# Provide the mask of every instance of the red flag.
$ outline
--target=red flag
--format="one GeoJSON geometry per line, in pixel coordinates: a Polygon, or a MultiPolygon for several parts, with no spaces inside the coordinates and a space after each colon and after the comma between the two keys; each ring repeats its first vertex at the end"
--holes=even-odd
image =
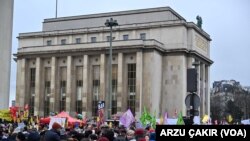
{"type": "Polygon", "coordinates": [[[29,105],[27,103],[24,108],[24,110],[29,110],[29,105]]]}

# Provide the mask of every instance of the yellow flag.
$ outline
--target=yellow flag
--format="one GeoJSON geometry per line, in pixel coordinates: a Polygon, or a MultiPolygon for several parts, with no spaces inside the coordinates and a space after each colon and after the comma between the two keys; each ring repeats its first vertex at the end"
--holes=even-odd
{"type": "Polygon", "coordinates": [[[158,124],[163,125],[164,124],[164,120],[162,115],[160,118],[160,123],[158,124]]]}
{"type": "Polygon", "coordinates": [[[109,127],[112,128],[112,122],[109,122],[109,127]]]}
{"type": "Polygon", "coordinates": [[[233,119],[231,115],[230,114],[227,118],[227,119],[229,123],[233,121],[233,119]]]}
{"type": "Polygon", "coordinates": [[[202,121],[203,123],[207,123],[209,119],[209,116],[208,115],[204,115],[202,121]]]}

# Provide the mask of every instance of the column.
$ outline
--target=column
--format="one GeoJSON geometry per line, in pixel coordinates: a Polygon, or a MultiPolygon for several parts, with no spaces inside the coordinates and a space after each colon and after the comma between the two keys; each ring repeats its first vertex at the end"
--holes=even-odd
{"type": "Polygon", "coordinates": [[[66,91],[66,111],[69,112],[70,112],[71,108],[70,104],[71,100],[72,90],[72,77],[71,79],[72,75],[71,76],[72,72],[72,65],[73,67],[72,62],[72,56],[67,56],[67,76],[66,91]]]}
{"type": "Polygon", "coordinates": [[[117,112],[122,112],[126,110],[126,106],[125,108],[126,103],[122,103],[123,99],[122,101],[123,97],[127,98],[127,94],[124,94],[123,91],[123,83],[124,85],[123,80],[124,82],[123,77],[123,68],[124,70],[123,66],[124,68],[123,63],[123,53],[118,53],[118,67],[117,82],[117,112]],[[123,110],[122,108],[123,106],[123,110]]]}
{"type": "MultiPolygon", "coordinates": [[[[54,112],[60,109],[58,109],[58,106],[57,106],[56,106],[55,99],[57,99],[57,100],[58,102],[58,95],[57,97],[58,93],[56,96],[56,89],[57,89],[56,85],[57,87],[56,82],[56,77],[57,79],[56,74],[58,73],[57,70],[57,64],[56,66],[57,62],[56,57],[52,57],[51,60],[51,87],[50,102],[50,106],[49,108],[51,112],[54,112]]],[[[58,104],[56,105],[60,104],[59,103],[59,102],[56,103],[58,104]]]]}
{"type": "MultiPolygon", "coordinates": [[[[83,64],[84,62],[83,67],[83,95],[82,99],[83,113],[82,113],[84,117],[87,113],[91,112],[91,108],[89,104],[88,106],[87,100],[87,98],[89,102],[90,100],[89,96],[90,97],[89,90],[90,88],[89,83],[88,79],[89,81],[89,57],[88,55],[84,55],[83,58],[83,64]]],[[[89,115],[91,115],[90,113],[89,115]]]]}
{"type": "Polygon", "coordinates": [[[105,54],[101,54],[100,61],[100,95],[99,100],[105,100],[105,95],[106,97],[105,93],[106,91],[105,87],[106,89],[105,81],[106,83],[105,78],[106,70],[105,72],[106,68],[105,70],[106,66],[106,58],[105,54]]]}
{"type": "Polygon", "coordinates": [[[26,85],[24,84],[27,84],[26,79],[26,64],[27,62],[25,58],[21,58],[23,59],[18,59],[17,62],[17,76],[16,93],[16,104],[14,105],[18,106],[23,107],[25,102],[25,96],[27,91],[26,90],[26,85]]]}
{"type": "Polygon", "coordinates": [[[206,99],[205,103],[206,101],[205,113],[208,114],[209,118],[210,116],[210,66],[208,65],[207,64],[205,68],[206,72],[206,76],[205,77],[206,81],[206,85],[205,88],[206,86],[205,91],[206,89],[205,94],[206,99]]]}
{"type": "MultiPolygon", "coordinates": [[[[197,73],[197,95],[200,96],[200,82],[201,84],[200,79],[201,75],[200,77],[201,68],[200,70],[200,65],[198,65],[197,67],[196,65],[197,73]]],[[[197,61],[197,62],[201,63],[198,61],[197,61]]]]}
{"type": "Polygon", "coordinates": [[[143,58],[142,54],[143,55],[141,51],[139,52],[137,52],[136,55],[136,105],[135,103],[136,107],[135,112],[136,113],[136,117],[139,118],[141,116],[142,110],[142,70],[143,58]]]}
{"type": "Polygon", "coordinates": [[[36,67],[35,82],[35,91],[34,106],[34,115],[38,115],[39,113],[40,102],[39,102],[41,95],[42,97],[41,90],[41,59],[42,58],[38,57],[36,59],[36,67]]]}

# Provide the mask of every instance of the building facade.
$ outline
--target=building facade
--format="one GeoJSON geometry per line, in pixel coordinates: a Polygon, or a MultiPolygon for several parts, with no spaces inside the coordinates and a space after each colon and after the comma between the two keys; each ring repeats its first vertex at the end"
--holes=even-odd
{"type": "Polygon", "coordinates": [[[0,80],[2,81],[0,84],[0,109],[8,109],[9,107],[9,96],[10,82],[11,58],[12,40],[12,36],[13,16],[13,12],[14,0],[1,0],[0,3],[0,50],[1,48],[0,55],[0,67],[1,65],[0,74],[0,80]]]}
{"type": "Polygon", "coordinates": [[[17,54],[17,82],[16,105],[21,106],[27,103],[32,107],[31,112],[37,115],[48,115],[49,111],[58,112],[64,110],[72,114],[76,112],[89,116],[97,116],[97,102],[102,100],[107,102],[109,83],[109,69],[108,65],[110,33],[110,29],[104,25],[106,20],[112,18],[118,21],[119,26],[113,27],[112,48],[113,52],[112,65],[112,114],[123,112],[130,108],[135,115],[139,118],[145,106],[152,113],[156,112],[157,116],[166,112],[172,117],[175,111],[183,111],[184,115],[186,110],[184,102],[187,94],[186,90],[187,80],[187,68],[191,68],[194,61],[199,61],[200,65],[197,68],[199,80],[198,85],[199,89],[198,92],[201,99],[201,107],[200,109],[202,114],[209,114],[209,72],[212,62],[210,59],[210,36],[192,22],[188,22],[170,7],[155,8],[87,15],[79,16],[45,19],[43,23],[43,29],[41,32],[23,33],[19,33],[19,46],[17,54]]]}
{"type": "Polygon", "coordinates": [[[226,119],[227,115],[231,115],[234,120],[232,121],[235,122],[239,122],[243,119],[249,119],[250,117],[250,102],[249,104],[250,98],[250,91],[249,87],[244,87],[238,82],[234,80],[223,80],[219,81],[215,81],[213,84],[213,88],[211,92],[211,115],[214,120],[216,119],[220,121],[221,120],[226,119]]]}

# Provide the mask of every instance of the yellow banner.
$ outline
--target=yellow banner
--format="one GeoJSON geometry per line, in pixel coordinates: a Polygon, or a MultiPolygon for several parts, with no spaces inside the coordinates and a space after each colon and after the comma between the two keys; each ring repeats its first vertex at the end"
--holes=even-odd
{"type": "Polygon", "coordinates": [[[9,109],[3,109],[5,110],[0,110],[0,118],[5,120],[8,121],[12,121],[11,114],[9,109]]]}

